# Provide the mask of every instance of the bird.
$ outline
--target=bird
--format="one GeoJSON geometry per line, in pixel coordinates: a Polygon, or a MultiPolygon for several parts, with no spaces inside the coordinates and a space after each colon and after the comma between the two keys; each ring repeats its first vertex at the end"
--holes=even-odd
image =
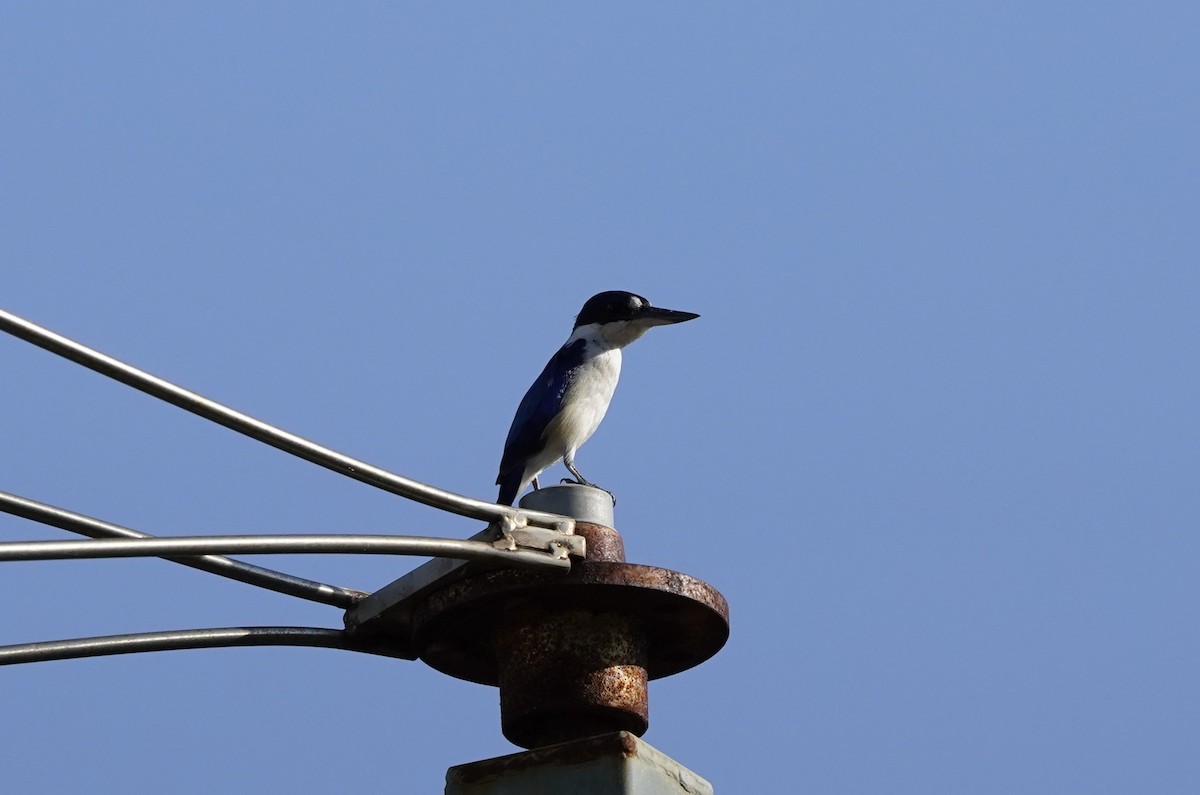
{"type": "Polygon", "coordinates": [[[507,436],[496,482],[499,487],[498,504],[512,505],[518,494],[531,484],[539,489],[538,475],[561,459],[575,480],[562,480],[595,487],[579,473],[574,461],[578,449],[592,436],[605,416],[619,379],[623,349],[655,326],[681,323],[699,317],[696,313],[653,307],[646,298],[626,291],[606,291],[588,298],[577,316],[570,337],[555,353],[521,400],[507,436]]]}

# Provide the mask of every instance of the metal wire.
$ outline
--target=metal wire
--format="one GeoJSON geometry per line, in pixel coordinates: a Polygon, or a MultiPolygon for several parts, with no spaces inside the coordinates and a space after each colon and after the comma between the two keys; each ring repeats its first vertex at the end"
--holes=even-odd
{"type": "MultiPolygon", "coordinates": [[[[522,566],[570,568],[570,560],[527,548],[501,550],[485,542],[434,538],[379,536],[244,536],[159,538],[0,491],[0,510],[84,535],[98,540],[0,543],[0,561],[155,556],[271,590],[344,608],[350,608],[366,596],[362,592],[332,586],[222,557],[219,553],[325,553],[398,554],[465,559],[491,559],[522,566]]],[[[498,524],[505,534],[530,525],[571,534],[575,522],[569,517],[499,505],[449,492],[378,468],[270,425],[124,363],[0,309],[0,330],[251,438],[367,484],[440,509],[498,524]]],[[[244,627],[169,631],[0,646],[0,665],[118,654],[181,649],[268,645],[325,647],[404,657],[398,650],[366,644],[341,630],[298,627],[244,627]]]]}
{"type": "Polygon", "coordinates": [[[7,665],[131,653],[205,648],[258,646],[299,646],[338,649],[410,658],[401,653],[394,653],[383,645],[369,645],[353,640],[343,630],[302,627],[229,627],[141,633],[0,646],[0,665],[7,665]]]}
{"type": "MultiPolygon", "coordinates": [[[[183,558],[166,558],[167,560],[251,585],[311,601],[347,609],[353,606],[368,594],[364,592],[314,581],[216,555],[183,558]]],[[[0,491],[0,510],[21,517],[93,538],[154,539],[151,535],[0,491]]]]}
{"type": "Polygon", "coordinates": [[[427,556],[471,560],[490,560],[531,567],[570,568],[570,560],[564,556],[561,560],[541,551],[524,548],[510,550],[500,549],[487,542],[425,537],[368,535],[235,535],[231,536],[201,536],[162,538],[7,542],[0,543],[0,561],[58,560],[127,557],[172,557],[221,553],[244,554],[377,554],[427,556]]]}
{"type": "Polygon", "coordinates": [[[507,521],[517,528],[527,523],[550,529],[573,530],[573,520],[559,515],[498,505],[440,489],[387,471],[282,430],[159,378],[3,310],[0,310],[0,330],[10,334],[132,387],[271,446],[367,484],[443,510],[486,521],[507,521]]]}

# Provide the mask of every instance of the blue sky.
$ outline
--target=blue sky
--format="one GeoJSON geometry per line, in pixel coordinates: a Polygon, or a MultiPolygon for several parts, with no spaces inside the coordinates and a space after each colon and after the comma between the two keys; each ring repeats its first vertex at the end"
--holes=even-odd
{"type": "MultiPolygon", "coordinates": [[[[1193,3],[1098,3],[378,4],[9,4],[0,10],[0,247],[4,308],[267,421],[378,465],[462,493],[489,498],[504,436],[521,395],[593,292],[624,288],[703,318],[650,334],[628,351],[621,387],[605,424],[577,458],[582,473],[620,495],[616,518],[632,560],[681,570],[714,584],[730,600],[734,634],[720,655],[692,671],[652,684],[649,742],[712,781],[719,792],[928,793],[1194,792],[1200,786],[1198,640],[1200,218],[1200,16],[1193,3]]],[[[231,648],[6,667],[0,682],[12,728],[0,748],[5,780],[22,791],[224,792],[366,790],[438,793],[446,766],[515,751],[500,735],[496,692],[410,663],[322,650],[231,648]]],[[[10,338],[0,339],[1,489],[157,534],[347,532],[470,536],[478,525],[400,500],[259,445],[10,338]]],[[[6,563],[0,643],[201,626],[340,624],[340,614],[158,561],[6,563]]],[[[411,567],[404,558],[254,558],[254,562],[370,591],[411,567]]],[[[0,516],[3,539],[64,538],[63,532],[0,516]]]]}

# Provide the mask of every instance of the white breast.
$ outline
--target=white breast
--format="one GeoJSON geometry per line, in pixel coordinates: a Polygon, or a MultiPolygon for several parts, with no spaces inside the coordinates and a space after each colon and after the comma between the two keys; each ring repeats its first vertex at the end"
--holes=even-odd
{"type": "Polygon", "coordinates": [[[549,447],[559,456],[573,454],[598,428],[605,415],[618,382],[621,368],[621,352],[618,348],[599,349],[580,366],[564,397],[563,409],[547,429],[546,437],[549,447]]]}

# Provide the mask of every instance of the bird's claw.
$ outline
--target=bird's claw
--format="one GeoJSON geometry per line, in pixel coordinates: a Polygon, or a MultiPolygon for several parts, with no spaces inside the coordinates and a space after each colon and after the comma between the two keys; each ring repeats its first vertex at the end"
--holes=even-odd
{"type": "Polygon", "coordinates": [[[567,478],[562,478],[560,483],[565,484],[582,485],[601,490],[608,494],[612,500],[613,505],[615,507],[617,500],[613,492],[581,478],[577,479],[567,478]]]}

